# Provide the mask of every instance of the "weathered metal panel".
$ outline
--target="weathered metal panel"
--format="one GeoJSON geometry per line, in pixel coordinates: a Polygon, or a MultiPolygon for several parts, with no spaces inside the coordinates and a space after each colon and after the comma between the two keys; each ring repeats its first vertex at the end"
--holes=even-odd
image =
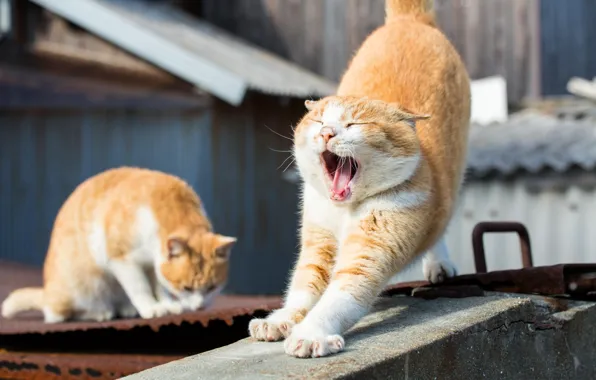
{"type": "Polygon", "coordinates": [[[185,113],[81,112],[11,112],[3,111],[0,115],[0,191],[2,206],[0,210],[0,257],[25,263],[40,265],[43,261],[54,218],[60,206],[78,184],[85,179],[107,168],[123,165],[134,165],[165,171],[182,177],[192,185],[208,205],[213,203],[212,174],[210,163],[210,113],[185,113]]]}
{"type": "MultiPolygon", "coordinates": [[[[203,0],[203,16],[206,20],[226,29],[251,42],[270,50],[334,81],[339,80],[353,54],[372,31],[385,22],[385,0],[321,0],[317,1],[225,0],[203,0]]],[[[473,79],[502,74],[507,80],[509,100],[515,102],[527,96],[536,97],[540,91],[540,61],[539,0],[435,0],[434,4],[439,25],[461,54],[473,79]]],[[[565,1],[559,7],[567,7],[565,1]]]]}
{"type": "Polygon", "coordinates": [[[562,1],[554,0],[541,0],[540,4],[541,18],[541,52],[543,95],[550,95],[567,94],[566,84],[573,75],[590,79],[596,75],[596,50],[593,42],[596,37],[596,25],[593,18],[596,13],[596,2],[589,0],[562,1]]]}
{"type": "MultiPolygon", "coordinates": [[[[571,186],[565,192],[553,191],[529,192],[523,178],[513,182],[493,181],[468,183],[465,187],[460,203],[446,234],[448,249],[461,274],[475,273],[471,236],[474,226],[481,221],[518,221],[526,226],[530,235],[534,264],[536,266],[554,265],[562,263],[593,263],[596,259],[596,235],[591,226],[590,221],[596,213],[596,195],[594,191],[571,186]]],[[[521,268],[520,245],[517,234],[487,234],[484,239],[487,265],[489,271],[521,268]]],[[[421,264],[417,264],[396,278],[403,281],[422,280],[421,264]]]]}
{"type": "Polygon", "coordinates": [[[296,186],[283,180],[278,167],[289,154],[272,150],[289,150],[291,142],[275,134],[291,135],[291,123],[295,122],[303,108],[302,102],[292,101],[284,106],[277,98],[250,97],[240,109],[218,102],[214,112],[180,112],[110,111],[62,112],[58,111],[28,112],[0,112],[0,258],[36,265],[43,263],[54,218],[61,205],[77,185],[85,179],[108,168],[124,165],[140,166],[160,170],[180,176],[195,189],[203,200],[217,232],[239,237],[239,241],[233,252],[230,278],[227,290],[232,293],[249,294],[278,294],[283,290],[296,249],[297,205],[298,199],[296,186]]]}
{"type": "Polygon", "coordinates": [[[214,193],[220,201],[214,202],[210,215],[216,228],[225,228],[238,233],[238,245],[233,254],[233,262],[230,275],[233,280],[229,289],[239,293],[278,293],[282,291],[287,281],[289,270],[297,252],[296,239],[298,199],[296,186],[282,179],[280,165],[289,154],[275,151],[289,149],[292,142],[277,135],[292,136],[291,123],[295,123],[303,109],[301,102],[291,102],[289,106],[283,106],[275,98],[260,97],[249,101],[245,114],[234,113],[232,108],[220,103],[216,111],[213,132],[213,171],[219,180],[214,182],[214,193]]]}

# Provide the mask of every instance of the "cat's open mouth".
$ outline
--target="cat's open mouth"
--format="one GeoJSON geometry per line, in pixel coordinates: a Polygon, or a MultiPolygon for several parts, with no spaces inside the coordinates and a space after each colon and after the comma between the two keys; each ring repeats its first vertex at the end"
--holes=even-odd
{"type": "Polygon", "coordinates": [[[329,180],[331,181],[331,200],[344,201],[351,195],[351,188],[352,180],[355,176],[359,166],[356,160],[351,157],[341,157],[327,150],[321,154],[321,160],[324,168],[329,180]]]}

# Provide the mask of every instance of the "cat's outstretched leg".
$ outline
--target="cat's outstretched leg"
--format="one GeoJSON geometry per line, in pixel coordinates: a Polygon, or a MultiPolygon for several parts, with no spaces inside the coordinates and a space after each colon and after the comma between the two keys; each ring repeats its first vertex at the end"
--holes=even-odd
{"type": "Polygon", "coordinates": [[[263,319],[253,319],[248,326],[251,337],[265,341],[277,341],[289,336],[294,326],[301,322],[319,299],[327,286],[336,251],[336,241],[331,233],[317,226],[305,223],[301,230],[302,239],[301,252],[293,273],[291,282],[287,291],[283,307],[273,312],[267,317],[263,319]]]}
{"type": "Polygon", "coordinates": [[[454,263],[449,259],[449,252],[444,237],[441,237],[435,245],[424,255],[422,264],[424,277],[426,280],[432,283],[438,283],[442,282],[447,278],[454,277],[457,273],[457,269],[454,263]]]}
{"type": "Polygon", "coordinates": [[[345,344],[342,334],[365,315],[389,278],[411,260],[417,244],[415,238],[420,235],[416,230],[416,226],[411,227],[404,223],[399,229],[387,222],[378,214],[353,226],[348,236],[340,246],[331,281],[327,289],[314,307],[306,316],[302,322],[294,327],[291,334],[284,342],[285,352],[289,355],[299,357],[320,357],[343,351],[345,344]]]}

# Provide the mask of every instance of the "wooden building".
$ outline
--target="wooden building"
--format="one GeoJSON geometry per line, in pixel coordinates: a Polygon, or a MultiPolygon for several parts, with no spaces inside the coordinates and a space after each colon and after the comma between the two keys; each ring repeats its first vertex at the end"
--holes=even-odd
{"type": "Polygon", "coordinates": [[[123,165],[134,165],[161,170],[178,175],[188,181],[200,194],[217,231],[240,238],[233,255],[228,291],[234,293],[280,293],[296,251],[297,188],[282,179],[280,165],[289,154],[276,152],[288,150],[292,142],[279,136],[291,136],[291,127],[304,111],[304,99],[326,95],[334,92],[334,84],[296,65],[241,40],[185,12],[170,3],[104,0],[20,0],[12,2],[0,1],[0,21],[10,14],[0,46],[0,259],[39,265],[43,262],[54,217],[62,203],[81,181],[107,168],[123,165]]]}
{"type": "MultiPolygon", "coordinates": [[[[590,79],[596,75],[596,51],[592,43],[596,38],[596,25],[593,21],[596,10],[596,0],[434,0],[438,23],[463,57],[473,79],[499,75],[507,78],[508,98],[514,105],[526,98],[566,94],[566,83],[573,75],[590,79]]],[[[351,56],[369,33],[384,22],[384,0],[203,0],[188,2],[195,4],[194,11],[210,22],[332,80],[339,80],[351,56]]]]}

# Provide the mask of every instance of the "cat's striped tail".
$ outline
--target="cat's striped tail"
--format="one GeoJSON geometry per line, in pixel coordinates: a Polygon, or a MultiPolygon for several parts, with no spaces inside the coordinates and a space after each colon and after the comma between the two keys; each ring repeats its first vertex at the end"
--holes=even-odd
{"type": "Polygon", "coordinates": [[[417,17],[423,16],[427,17],[434,18],[431,13],[433,6],[433,0],[386,0],[386,21],[398,16],[409,15],[417,17]]]}
{"type": "Polygon", "coordinates": [[[18,312],[33,310],[39,310],[43,309],[43,298],[44,290],[40,286],[39,288],[22,288],[14,291],[6,298],[2,304],[2,316],[7,319],[15,316],[18,312]]]}

